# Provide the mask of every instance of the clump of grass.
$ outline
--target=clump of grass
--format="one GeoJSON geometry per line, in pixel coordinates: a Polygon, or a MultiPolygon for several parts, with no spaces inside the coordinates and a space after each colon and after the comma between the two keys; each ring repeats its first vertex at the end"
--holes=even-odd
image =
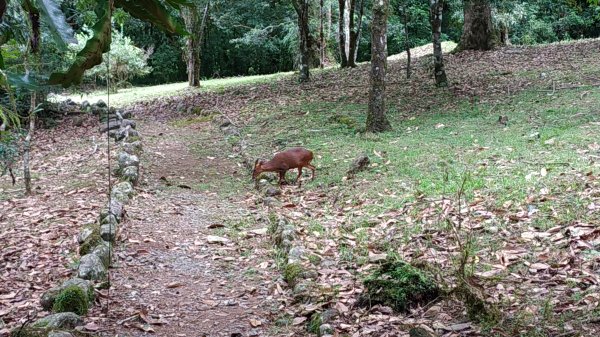
{"type": "Polygon", "coordinates": [[[366,290],[358,302],[362,305],[372,305],[381,304],[390,307],[399,312],[404,312],[416,305],[427,303],[437,298],[440,294],[440,288],[434,283],[433,279],[420,270],[403,261],[388,261],[363,280],[366,290]]]}

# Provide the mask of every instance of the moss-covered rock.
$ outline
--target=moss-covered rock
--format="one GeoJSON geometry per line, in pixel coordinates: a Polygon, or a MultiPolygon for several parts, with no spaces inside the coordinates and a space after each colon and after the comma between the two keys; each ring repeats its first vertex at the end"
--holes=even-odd
{"type": "Polygon", "coordinates": [[[96,245],[102,241],[100,234],[100,229],[98,225],[94,223],[84,226],[80,232],[78,239],[80,245],[79,250],[79,254],[83,256],[91,252],[91,251],[96,245]]]}
{"type": "Polygon", "coordinates": [[[89,297],[88,293],[84,292],[79,286],[74,285],[65,288],[55,298],[52,310],[57,313],[66,312],[72,312],[79,315],[86,315],[89,308],[89,297]]]}
{"type": "Polygon", "coordinates": [[[31,328],[46,328],[51,330],[54,329],[72,329],[78,326],[83,325],[83,321],[80,316],[72,312],[64,312],[62,313],[58,313],[47,316],[38,320],[32,324],[31,328]]]}
{"type": "Polygon", "coordinates": [[[91,253],[99,257],[105,267],[107,268],[110,266],[111,258],[111,252],[110,247],[108,242],[103,241],[97,245],[93,250],[91,253]]]}
{"type": "Polygon", "coordinates": [[[133,195],[134,191],[133,186],[128,182],[121,182],[113,187],[111,192],[111,196],[113,199],[125,204],[129,201],[129,198],[133,195]]]}
{"type": "Polygon", "coordinates": [[[101,259],[96,255],[92,254],[88,254],[81,257],[80,263],[78,269],[78,277],[87,280],[105,280],[107,273],[107,269],[104,265],[101,259]]]}
{"type": "Polygon", "coordinates": [[[72,286],[79,287],[83,292],[87,294],[89,303],[92,303],[94,299],[94,290],[92,285],[89,281],[78,278],[73,278],[64,282],[59,286],[51,288],[43,294],[40,300],[40,303],[44,310],[50,311],[53,307],[56,297],[65,289],[72,286]]]}
{"type": "Polygon", "coordinates": [[[416,305],[421,304],[428,303],[438,297],[440,293],[440,289],[429,276],[422,271],[402,261],[388,261],[380,266],[376,271],[364,279],[365,291],[359,300],[359,305],[372,305],[381,304],[390,307],[399,312],[403,312],[416,305]]]}
{"type": "Polygon", "coordinates": [[[304,270],[301,264],[297,263],[290,263],[285,266],[283,273],[284,280],[292,287],[298,282],[298,280],[301,276],[304,270]]]}

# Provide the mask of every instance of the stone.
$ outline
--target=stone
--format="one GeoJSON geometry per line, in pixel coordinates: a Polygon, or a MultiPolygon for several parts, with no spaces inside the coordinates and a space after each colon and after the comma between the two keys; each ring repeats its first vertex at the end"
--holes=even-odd
{"type": "Polygon", "coordinates": [[[121,116],[124,119],[128,119],[132,118],[133,115],[131,111],[129,110],[125,110],[121,109],[117,111],[121,116]]]}
{"type": "Polygon", "coordinates": [[[86,100],[84,100],[81,104],[81,110],[86,111],[91,107],[90,103],[86,100]]]}
{"type": "Polygon", "coordinates": [[[83,227],[78,236],[78,243],[81,244],[83,243],[91,237],[94,232],[93,224],[90,224],[83,227]]]}
{"type": "Polygon", "coordinates": [[[139,171],[138,167],[134,166],[128,166],[122,170],[121,175],[124,180],[129,182],[133,184],[133,185],[137,185],[137,183],[139,179],[139,171]]]}
{"type": "Polygon", "coordinates": [[[282,193],[280,189],[275,187],[268,187],[265,192],[265,196],[270,197],[272,197],[277,196],[282,194],[280,193],[282,193]]]}
{"type": "Polygon", "coordinates": [[[110,130],[116,130],[120,128],[121,126],[121,122],[117,120],[110,120],[109,118],[108,124],[106,123],[102,123],[100,126],[100,133],[104,133],[110,130]]]}
{"type": "Polygon", "coordinates": [[[122,143],[122,147],[123,151],[129,154],[136,155],[142,154],[143,150],[142,145],[140,141],[135,141],[133,142],[124,142],[122,143]]]}
{"type": "Polygon", "coordinates": [[[305,250],[304,247],[300,246],[295,246],[289,250],[288,255],[288,264],[295,263],[300,263],[302,259],[302,258],[305,254],[305,250]]]}
{"type": "Polygon", "coordinates": [[[122,203],[116,200],[111,200],[100,213],[100,218],[102,221],[102,223],[106,223],[105,218],[109,215],[110,215],[114,216],[115,220],[119,223],[124,213],[124,207],[122,203]]]}
{"type": "Polygon", "coordinates": [[[83,325],[83,321],[81,317],[71,312],[66,312],[62,313],[58,313],[47,316],[37,320],[32,325],[33,328],[38,328],[61,329],[74,329],[75,327],[83,325]]]}
{"type": "Polygon", "coordinates": [[[51,288],[42,294],[42,296],[40,299],[40,303],[43,309],[47,311],[51,310],[54,303],[55,298],[61,291],[70,286],[76,286],[80,288],[85,294],[88,294],[90,300],[94,299],[93,298],[93,290],[92,285],[89,281],[79,278],[73,278],[64,282],[59,286],[51,288]]]}
{"type": "Polygon", "coordinates": [[[370,161],[369,157],[365,154],[361,154],[361,155],[354,159],[347,173],[350,177],[357,173],[366,169],[370,162],[370,161]]]}
{"type": "Polygon", "coordinates": [[[227,127],[221,128],[222,132],[227,136],[232,136],[237,135],[239,134],[239,130],[235,127],[234,126],[231,126],[227,127]]]}
{"type": "Polygon", "coordinates": [[[409,331],[409,336],[412,337],[433,337],[433,335],[423,328],[421,327],[417,327],[415,328],[411,328],[409,331]]]}
{"type": "Polygon", "coordinates": [[[51,331],[50,333],[49,331],[48,337],[74,337],[71,333],[64,331],[51,331]]]}
{"type": "Polygon", "coordinates": [[[105,241],[114,242],[114,241],[116,237],[116,233],[117,227],[116,229],[116,224],[112,223],[109,223],[101,225],[100,230],[100,234],[101,238],[105,241]]]}
{"type": "Polygon", "coordinates": [[[332,325],[328,324],[322,324],[319,328],[319,336],[330,335],[334,333],[334,329],[333,329],[332,325]]]}
{"type": "Polygon", "coordinates": [[[230,240],[226,238],[212,235],[208,235],[206,238],[208,243],[215,244],[213,243],[225,244],[229,242],[230,242],[230,240]]]}
{"type": "Polygon", "coordinates": [[[276,205],[278,202],[278,200],[276,198],[272,197],[264,197],[262,201],[264,205],[268,207],[272,207],[276,205]]]}
{"type": "Polygon", "coordinates": [[[130,182],[122,182],[114,186],[111,192],[111,196],[113,199],[118,201],[122,203],[127,203],[134,192],[133,187],[130,182]]]}
{"type": "Polygon", "coordinates": [[[96,246],[93,250],[91,254],[98,256],[101,260],[105,268],[109,267],[111,263],[111,252],[110,247],[108,242],[104,241],[101,242],[101,243],[96,246]]]}
{"type": "Polygon", "coordinates": [[[102,260],[97,255],[93,254],[88,254],[83,256],[82,255],[80,262],[78,270],[78,277],[87,280],[103,280],[106,276],[107,270],[104,265],[102,260]]]}
{"type": "Polygon", "coordinates": [[[137,128],[136,127],[136,122],[132,120],[127,119],[123,119],[121,122],[121,127],[125,127],[129,126],[133,129],[137,128]]]}
{"type": "Polygon", "coordinates": [[[96,106],[100,107],[101,108],[106,108],[107,106],[107,105],[104,101],[100,99],[100,100],[97,101],[96,106]]]}
{"type": "Polygon", "coordinates": [[[321,318],[323,323],[330,323],[334,321],[339,315],[339,311],[337,309],[333,308],[329,308],[329,309],[324,310],[322,314],[321,313],[321,318]]]}
{"type": "Polygon", "coordinates": [[[125,152],[121,152],[118,156],[118,162],[119,170],[123,170],[125,168],[130,166],[134,166],[139,167],[140,162],[138,156],[125,152]]]}

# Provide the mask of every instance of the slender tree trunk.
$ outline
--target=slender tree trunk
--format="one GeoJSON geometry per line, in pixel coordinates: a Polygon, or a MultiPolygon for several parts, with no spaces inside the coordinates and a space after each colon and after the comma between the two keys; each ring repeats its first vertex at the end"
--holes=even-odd
{"type": "Polygon", "coordinates": [[[364,11],[364,0],[359,0],[358,16],[358,20],[356,22],[354,19],[355,8],[356,4],[356,0],[351,0],[351,4],[352,8],[350,12],[351,14],[349,39],[350,37],[349,47],[348,66],[352,67],[356,67],[356,62],[361,29],[362,25],[362,19],[364,11]]]}
{"type": "Polygon", "coordinates": [[[310,63],[310,42],[309,19],[309,0],[292,0],[292,3],[296,11],[298,18],[298,23],[300,39],[300,55],[299,74],[300,72],[299,81],[302,82],[310,81],[310,75],[309,71],[310,63]]]}
{"type": "Polygon", "coordinates": [[[410,79],[412,70],[411,67],[411,61],[412,63],[411,54],[411,46],[410,41],[409,26],[410,16],[408,10],[408,9],[405,5],[403,9],[404,13],[404,18],[405,40],[405,49],[407,56],[407,62],[406,75],[407,79],[410,79]]]}
{"type": "Polygon", "coordinates": [[[201,72],[202,56],[202,49],[204,44],[205,38],[205,34],[207,30],[208,20],[209,22],[209,14],[211,2],[209,0],[206,4],[203,15],[200,27],[200,35],[198,39],[198,63],[197,67],[198,71],[198,81],[200,81],[201,72]]]}
{"type": "Polygon", "coordinates": [[[447,86],[447,78],[443,61],[443,55],[441,45],[441,34],[443,6],[443,0],[430,0],[430,20],[432,32],[434,63],[434,74],[437,87],[443,87],[447,86]]]}
{"type": "Polygon", "coordinates": [[[463,32],[458,46],[458,50],[488,50],[493,49],[497,41],[496,34],[492,24],[492,18],[490,0],[463,0],[464,19],[463,32]]]}
{"type": "Polygon", "coordinates": [[[184,20],[186,28],[190,34],[187,38],[186,45],[186,58],[187,64],[188,84],[192,87],[200,87],[201,51],[204,35],[206,27],[210,5],[210,1],[207,1],[203,13],[202,20],[199,20],[199,15],[198,8],[192,7],[186,7],[182,9],[182,16],[184,20]]]}
{"type": "Polygon", "coordinates": [[[340,55],[341,67],[344,68],[348,66],[348,59],[346,49],[346,35],[345,31],[346,23],[345,17],[346,9],[346,0],[339,0],[339,22],[338,33],[339,43],[340,55]]]}
{"type": "Polygon", "coordinates": [[[182,16],[185,22],[186,30],[190,33],[187,37],[186,46],[186,56],[187,64],[188,84],[191,87],[199,87],[200,83],[199,68],[200,70],[199,49],[200,21],[198,17],[198,9],[194,7],[184,7],[182,10],[182,16]]]}
{"type": "Polygon", "coordinates": [[[324,26],[324,0],[320,0],[320,8],[319,6],[320,20],[319,34],[320,42],[320,68],[322,69],[324,68],[325,58],[325,47],[324,26]]]}
{"type": "Polygon", "coordinates": [[[24,142],[23,164],[24,174],[24,181],[26,193],[28,195],[32,195],[31,176],[30,164],[31,142],[35,131],[36,113],[36,93],[35,91],[31,93],[31,100],[29,116],[29,130],[24,142]]]}
{"type": "Polygon", "coordinates": [[[372,48],[371,49],[371,70],[370,79],[371,85],[369,97],[369,104],[366,125],[366,130],[372,132],[381,132],[391,130],[391,126],[386,116],[385,91],[386,64],[387,62],[387,19],[389,0],[375,0],[373,3],[373,13],[371,33],[372,48]]]}

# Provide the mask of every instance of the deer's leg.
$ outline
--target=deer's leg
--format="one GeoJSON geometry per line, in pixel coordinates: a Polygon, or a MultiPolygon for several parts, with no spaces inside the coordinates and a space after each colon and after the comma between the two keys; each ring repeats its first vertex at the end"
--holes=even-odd
{"type": "Polygon", "coordinates": [[[285,183],[285,173],[287,172],[283,171],[279,171],[278,174],[279,172],[279,184],[281,187],[282,183],[285,183]]]}
{"type": "Polygon", "coordinates": [[[312,175],[311,180],[314,180],[315,176],[315,173],[316,169],[313,165],[309,164],[306,166],[312,171],[312,175]]]}
{"type": "Polygon", "coordinates": [[[302,171],[302,167],[299,167],[298,170],[298,175],[296,181],[297,179],[298,186],[301,186],[301,179],[302,171]]]}

